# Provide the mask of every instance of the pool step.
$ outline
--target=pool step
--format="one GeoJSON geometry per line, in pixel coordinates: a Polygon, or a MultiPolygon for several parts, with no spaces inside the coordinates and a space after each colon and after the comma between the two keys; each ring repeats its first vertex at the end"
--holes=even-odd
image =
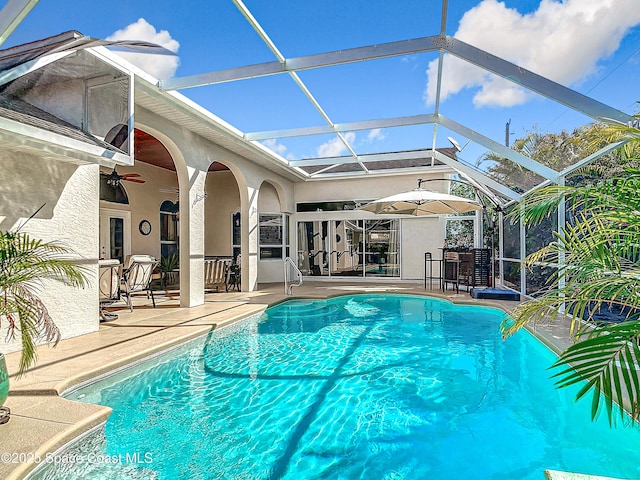
{"type": "Polygon", "coordinates": [[[274,309],[265,311],[265,319],[259,325],[259,333],[285,333],[308,332],[314,332],[336,321],[339,309],[334,306],[318,303],[310,304],[299,304],[275,307],[274,309]]]}

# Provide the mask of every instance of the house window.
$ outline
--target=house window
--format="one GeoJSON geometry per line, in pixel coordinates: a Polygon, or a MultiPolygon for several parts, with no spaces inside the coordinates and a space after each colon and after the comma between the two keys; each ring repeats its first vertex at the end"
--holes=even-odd
{"type": "Polygon", "coordinates": [[[167,257],[175,253],[176,255],[178,252],[179,236],[179,203],[166,200],[161,204],[160,211],[160,233],[161,255],[163,257],[167,257]]]}
{"type": "Polygon", "coordinates": [[[241,252],[241,216],[240,212],[232,213],[232,255],[235,263],[238,256],[241,252]]]}
{"type": "Polygon", "coordinates": [[[126,191],[122,185],[118,184],[114,187],[109,185],[107,182],[109,179],[109,175],[102,173],[100,175],[100,200],[106,201],[112,203],[129,204],[128,197],[126,191]]]}
{"type": "Polygon", "coordinates": [[[259,214],[259,251],[261,260],[282,259],[289,254],[288,215],[282,214],[259,214]]]}

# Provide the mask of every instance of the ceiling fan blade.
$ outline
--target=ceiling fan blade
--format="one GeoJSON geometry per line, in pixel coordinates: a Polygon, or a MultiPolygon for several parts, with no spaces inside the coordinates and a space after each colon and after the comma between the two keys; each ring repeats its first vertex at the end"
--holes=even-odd
{"type": "Polygon", "coordinates": [[[130,173],[129,174],[125,174],[121,175],[125,178],[132,177],[139,177],[140,175],[141,174],[134,173],[130,173]]]}
{"type": "Polygon", "coordinates": [[[131,178],[123,178],[122,180],[131,182],[140,183],[145,183],[146,181],[141,179],[131,178]]]}

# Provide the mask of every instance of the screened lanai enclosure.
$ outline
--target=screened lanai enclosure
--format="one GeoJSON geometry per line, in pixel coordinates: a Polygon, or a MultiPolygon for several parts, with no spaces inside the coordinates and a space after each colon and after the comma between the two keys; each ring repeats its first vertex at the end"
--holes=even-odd
{"type": "MultiPolygon", "coordinates": [[[[624,142],[600,143],[596,149],[560,149],[553,155],[540,154],[529,148],[536,136],[521,135],[522,141],[511,131],[511,115],[523,115],[524,108],[505,109],[505,123],[491,129],[473,106],[464,112],[450,108],[446,93],[454,71],[460,68],[490,76],[507,91],[515,90],[530,97],[552,116],[571,116],[576,129],[593,123],[604,122],[638,125],[634,117],[507,60],[452,36],[449,1],[443,0],[438,11],[439,21],[423,22],[421,35],[337,50],[317,51],[287,57],[286,51],[297,52],[301,49],[273,40],[277,31],[260,23],[260,14],[251,10],[250,2],[232,1],[267,52],[255,63],[160,81],[161,89],[188,91],[194,87],[230,90],[228,85],[236,82],[262,89],[262,95],[293,95],[297,101],[289,103],[288,120],[267,117],[243,128],[245,140],[269,148],[306,181],[413,174],[417,177],[446,171],[445,177],[467,182],[486,208],[484,212],[463,217],[446,217],[445,239],[463,247],[494,247],[497,281],[522,293],[534,294],[544,283],[553,265],[526,270],[521,268],[524,257],[549,242],[566,221],[563,207],[535,228],[525,228],[516,217],[506,217],[529,191],[545,185],[561,185],[580,181],[577,175],[584,167],[619,148],[624,142]],[[406,88],[408,74],[396,60],[410,57],[423,59],[434,73],[427,93],[432,97],[425,112],[424,104],[405,109],[380,104],[378,109],[364,108],[371,98],[363,98],[357,91],[371,85],[384,69],[394,68],[398,78],[379,91],[393,98],[396,89],[406,88]],[[377,150],[373,143],[358,142],[359,134],[374,132],[406,133],[405,142],[392,150],[377,150]],[[304,155],[306,143],[312,138],[339,144],[343,155],[304,155]],[[348,114],[334,118],[331,112],[340,112],[329,91],[343,88],[353,97],[348,114]],[[280,154],[286,144],[289,157],[280,154]]],[[[331,212],[328,219],[294,221],[291,230],[296,237],[296,248],[292,255],[304,275],[326,277],[401,277],[400,267],[402,251],[401,217],[372,219],[352,214],[367,201],[340,193],[332,202],[297,202],[297,212],[331,212]]],[[[375,22],[376,15],[385,15],[372,7],[367,23],[375,22]]],[[[315,37],[316,47],[332,43],[315,37]]],[[[529,122],[532,127],[540,121],[532,115],[529,122]]],[[[442,188],[455,191],[453,183],[442,188]]],[[[370,191],[368,201],[376,197],[370,191]]]]}
{"type": "MultiPolygon", "coordinates": [[[[254,155],[260,165],[285,176],[296,184],[320,185],[335,181],[332,199],[295,198],[292,208],[260,212],[257,257],[261,262],[291,256],[304,276],[332,278],[404,278],[401,258],[406,253],[401,224],[409,217],[357,214],[360,206],[381,196],[376,190],[341,188],[348,180],[409,178],[411,182],[397,192],[413,187],[419,178],[444,178],[438,190],[457,193],[452,179],[463,182],[485,207],[481,212],[444,218],[444,243],[423,248],[434,251],[446,247],[492,248],[497,282],[525,294],[534,295],[555,266],[547,265],[529,270],[522,269],[523,258],[553,239],[553,232],[561,229],[567,221],[564,206],[534,229],[525,227],[512,212],[527,193],[546,185],[578,184],[589,180],[582,173],[585,167],[625,145],[626,140],[602,141],[592,148],[578,148],[572,134],[566,134],[555,143],[539,148],[547,133],[513,130],[513,119],[534,129],[541,111],[547,119],[565,118],[574,130],[603,123],[638,126],[637,118],[589,96],[587,85],[580,92],[500,56],[499,48],[474,45],[458,38],[450,1],[433,2],[402,13],[401,19],[390,16],[386,6],[374,6],[352,19],[351,29],[363,32],[357,45],[341,35],[324,35],[333,18],[328,12],[314,12],[313,26],[303,11],[285,11],[281,23],[260,21],[266,13],[261,2],[234,0],[218,2],[215,21],[243,17],[237,34],[242,46],[235,59],[217,62],[213,54],[146,89],[172,95],[177,91],[231,125],[232,141],[201,127],[199,133],[233,152],[254,155]],[[460,75],[489,80],[500,98],[516,94],[528,100],[502,108],[502,122],[489,121],[487,111],[477,107],[478,98],[451,87],[460,75]],[[281,34],[298,20],[309,27],[299,43],[281,34]],[[415,90],[415,102],[400,102],[398,91],[415,90]],[[456,94],[469,103],[465,109],[454,107],[451,98],[456,94]],[[370,28],[379,24],[389,28],[370,28]]],[[[127,142],[119,144],[115,156],[133,151],[132,105],[126,102],[134,84],[107,69],[100,78],[81,76],[95,59],[84,54],[83,49],[113,47],[108,43],[79,42],[64,48],[43,44],[36,56],[3,58],[0,85],[2,108],[19,110],[22,105],[5,99],[29,96],[34,102],[73,71],[88,88],[89,127],[103,142],[112,143],[105,136],[106,127],[116,123],[128,128],[127,142]],[[118,118],[105,118],[92,112],[111,91],[124,101],[118,118]]],[[[37,2],[9,1],[0,14],[0,39],[3,43],[37,2]]],[[[241,248],[241,213],[233,212],[232,256],[237,258],[241,248]]],[[[178,251],[178,223],[174,221],[170,237],[163,238],[163,252],[178,251]]],[[[163,212],[163,221],[175,220],[176,211],[163,212]]],[[[142,107],[153,111],[154,103],[145,96],[142,107]]]]}

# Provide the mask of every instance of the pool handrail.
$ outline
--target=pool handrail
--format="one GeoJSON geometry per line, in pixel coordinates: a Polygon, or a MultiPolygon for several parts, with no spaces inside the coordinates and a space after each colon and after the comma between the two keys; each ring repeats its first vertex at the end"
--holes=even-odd
{"type": "Polygon", "coordinates": [[[303,283],[303,277],[302,273],[290,256],[284,259],[284,287],[285,295],[291,296],[293,287],[300,287],[303,283]],[[292,283],[290,273],[292,269],[297,277],[298,283],[292,283]]]}

